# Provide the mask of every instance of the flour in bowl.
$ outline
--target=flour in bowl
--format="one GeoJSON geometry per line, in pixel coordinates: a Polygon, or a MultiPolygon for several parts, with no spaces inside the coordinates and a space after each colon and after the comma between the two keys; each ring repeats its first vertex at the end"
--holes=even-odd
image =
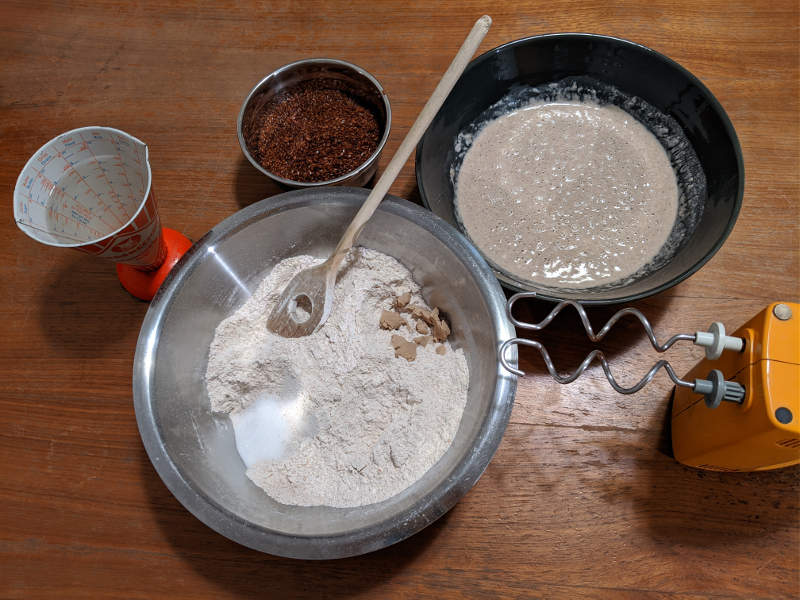
{"type": "Polygon", "coordinates": [[[237,448],[246,465],[248,477],[276,501],[289,505],[351,507],[379,502],[398,494],[423,476],[447,451],[458,429],[467,398],[469,375],[464,350],[452,348],[446,339],[420,333],[439,324],[438,311],[430,311],[409,271],[395,259],[376,251],[359,247],[350,251],[338,275],[332,312],[324,325],[311,336],[287,339],[268,331],[265,321],[283,289],[297,272],[322,261],[309,256],[295,256],[278,263],[246,303],[218,325],[210,349],[206,380],[212,411],[229,414],[236,433],[237,448]],[[414,353],[397,353],[398,337],[415,346],[414,353]],[[387,312],[406,311],[386,327],[387,312]]]}

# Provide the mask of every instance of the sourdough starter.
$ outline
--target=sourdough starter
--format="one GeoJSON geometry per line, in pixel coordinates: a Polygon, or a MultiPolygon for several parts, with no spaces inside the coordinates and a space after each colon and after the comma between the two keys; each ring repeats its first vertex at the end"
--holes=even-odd
{"type": "Polygon", "coordinates": [[[633,117],[616,106],[573,101],[532,104],[488,123],[478,134],[465,156],[458,175],[456,189],[456,210],[467,234],[492,262],[519,278],[549,286],[583,288],[603,285],[626,279],[652,260],[666,242],[677,216],[679,191],[669,157],[655,136],[633,117]]]}

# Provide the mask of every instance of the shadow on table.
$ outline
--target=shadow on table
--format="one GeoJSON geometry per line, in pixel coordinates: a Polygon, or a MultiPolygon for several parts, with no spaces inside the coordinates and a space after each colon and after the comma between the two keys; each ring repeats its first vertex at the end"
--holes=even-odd
{"type": "Polygon", "coordinates": [[[132,297],[123,289],[117,278],[114,263],[72,250],[60,250],[69,257],[59,262],[48,275],[48,282],[43,288],[39,304],[39,317],[42,329],[54,351],[66,355],[84,357],[102,357],[109,348],[124,339],[135,340],[148,304],[132,297]]]}
{"type": "MultiPolygon", "coordinates": [[[[614,358],[622,354],[632,346],[642,342],[647,343],[648,355],[652,354],[643,327],[635,317],[627,316],[620,320],[599,343],[593,344],[588,338],[576,310],[572,307],[565,307],[549,325],[540,331],[518,330],[517,336],[541,342],[547,350],[558,373],[564,375],[575,370],[586,356],[595,348],[601,349],[608,360],[611,371],[622,384],[628,386],[639,380],[651,366],[652,362],[635,366],[635,374],[625,374],[625,365],[615,365],[614,358]]],[[[652,324],[658,343],[663,343],[676,332],[659,331],[658,324],[668,312],[673,298],[668,294],[661,294],[656,297],[622,305],[587,307],[586,311],[593,329],[596,334],[614,313],[625,307],[638,308],[652,324]]],[[[522,299],[515,304],[514,313],[518,320],[529,323],[537,323],[544,319],[557,304],[535,299],[522,299]]],[[[539,352],[535,348],[519,347],[519,364],[521,369],[530,375],[547,375],[545,364],[539,352]]],[[[506,296],[510,297],[511,293],[507,291],[506,296]]]]}
{"type": "Polygon", "coordinates": [[[161,481],[142,450],[143,479],[150,500],[151,508],[164,535],[175,551],[200,575],[219,587],[243,597],[332,597],[348,597],[385,583],[423,552],[446,524],[449,513],[411,538],[384,549],[363,556],[334,560],[311,561],[282,558],[252,550],[227,539],[206,526],[180,505],[161,481]]]}
{"type": "MultiPolygon", "coordinates": [[[[418,186],[416,185],[416,181],[414,181],[392,195],[396,195],[422,207],[423,205],[418,186]]],[[[372,183],[378,180],[375,178],[372,183]]],[[[379,172],[376,176],[380,176],[379,172]]]]}
{"type": "MultiPolygon", "coordinates": [[[[260,172],[243,156],[238,160],[235,176],[234,193],[239,207],[243,208],[263,199],[292,190],[278,184],[260,172]]],[[[403,190],[393,193],[418,205],[422,204],[419,192],[415,182],[411,182],[403,190]]],[[[371,190],[381,174],[380,170],[364,187],[371,190]]]]}
{"type": "Polygon", "coordinates": [[[667,408],[657,453],[648,458],[636,457],[635,477],[640,480],[634,487],[641,493],[633,495],[637,513],[645,515],[648,528],[656,541],[700,547],[719,547],[734,544],[742,538],[762,537],[767,545],[776,546],[775,531],[797,527],[798,501],[800,494],[800,467],[749,473],[716,472],[695,469],[683,465],[674,460],[670,437],[671,400],[667,408]]]}
{"type": "Polygon", "coordinates": [[[243,156],[241,156],[236,167],[234,189],[235,198],[240,208],[244,208],[256,202],[268,197],[287,191],[271,179],[259,171],[243,156]]]}

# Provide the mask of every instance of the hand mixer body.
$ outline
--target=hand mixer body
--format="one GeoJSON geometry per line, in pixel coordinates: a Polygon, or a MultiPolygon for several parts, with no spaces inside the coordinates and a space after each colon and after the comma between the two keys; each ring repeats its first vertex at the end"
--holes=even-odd
{"type": "MultiPolygon", "coordinates": [[[[776,316],[777,303],[771,305],[731,335],[745,339],[745,348],[740,352],[725,352],[718,360],[703,360],[684,377],[688,380],[705,378],[711,369],[720,369],[727,380],[736,381],[745,387],[746,395],[742,404],[724,402],[716,408],[708,408],[703,397],[687,387],[676,387],[672,413],[672,430],[673,452],[678,461],[689,466],[718,471],[748,471],[773,469],[800,463],[800,304],[780,303],[789,307],[789,319],[776,316]]],[[[787,313],[778,309],[778,314],[785,318],[787,313]]]]}

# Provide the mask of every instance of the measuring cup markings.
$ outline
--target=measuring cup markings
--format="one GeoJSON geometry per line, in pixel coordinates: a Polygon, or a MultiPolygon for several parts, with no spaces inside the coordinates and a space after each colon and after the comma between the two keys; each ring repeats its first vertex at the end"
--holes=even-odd
{"type": "Polygon", "coordinates": [[[33,154],[20,173],[14,189],[14,214],[16,223],[28,236],[47,245],[70,248],[116,262],[118,276],[124,288],[139,299],[150,300],[178,258],[191,246],[191,241],[174,230],[163,233],[151,184],[151,175],[147,146],[136,138],[117,129],[95,126],[72,130],[52,139],[33,154]]]}
{"type": "Polygon", "coordinates": [[[84,251],[139,265],[160,258],[161,251],[149,247],[157,244],[161,224],[150,223],[157,215],[149,184],[149,166],[146,159],[146,146],[140,141],[110,128],[85,128],[56,137],[37,152],[23,171],[16,195],[17,220],[30,235],[46,243],[73,246],[84,251]]]}
{"type": "MultiPolygon", "coordinates": [[[[80,134],[83,142],[82,149],[85,145],[86,150],[91,154],[95,163],[101,172],[98,176],[104,178],[111,194],[112,194],[119,205],[119,209],[124,216],[124,220],[115,214],[114,215],[119,222],[119,226],[121,226],[130,219],[130,212],[123,201],[120,197],[114,184],[108,177],[105,169],[102,165],[92,149],[89,142],[83,139],[83,135],[80,134]]],[[[121,141],[119,135],[115,143],[117,152],[110,160],[112,166],[118,169],[117,175],[121,175],[125,181],[122,185],[130,185],[127,178],[127,174],[124,163],[121,156],[119,148],[121,141]]],[[[129,200],[136,201],[132,193],[129,193],[129,200]]],[[[109,138],[113,141],[113,135],[109,138]]]]}

